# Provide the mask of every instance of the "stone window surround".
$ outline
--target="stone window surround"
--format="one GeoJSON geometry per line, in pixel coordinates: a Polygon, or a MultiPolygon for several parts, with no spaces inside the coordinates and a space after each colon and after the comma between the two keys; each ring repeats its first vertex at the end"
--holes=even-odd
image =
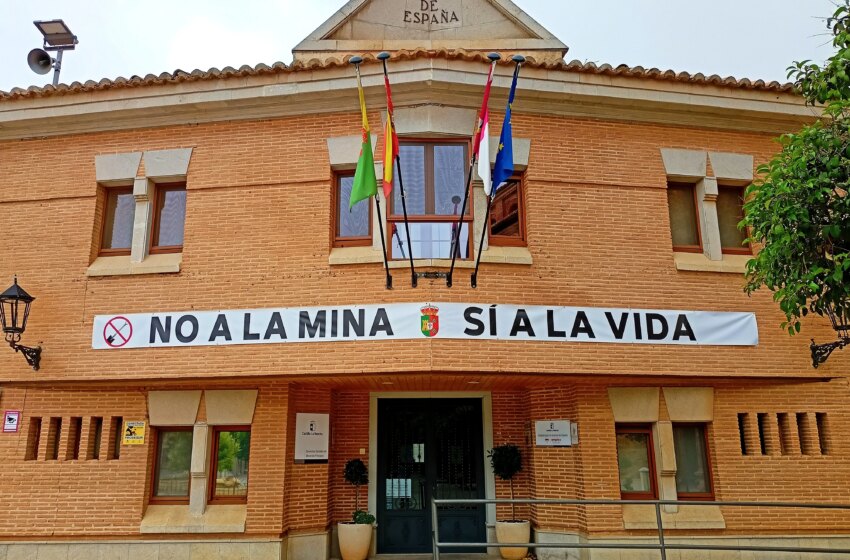
{"type": "MultiPolygon", "coordinates": [[[[440,140],[469,139],[471,128],[477,118],[476,110],[430,105],[407,108],[396,108],[395,113],[395,124],[401,140],[405,137],[440,140]]],[[[379,224],[376,208],[372,204],[372,246],[366,247],[331,248],[329,265],[347,265],[383,262],[380,231],[373,224],[379,224]]],[[[333,171],[350,171],[356,167],[361,145],[361,135],[327,138],[330,165],[333,171]]],[[[484,229],[487,200],[483,190],[483,183],[475,172],[470,200],[473,210],[473,233],[475,240],[472,260],[456,262],[456,268],[473,268],[479,240],[484,229]]],[[[490,247],[486,237],[481,262],[523,265],[531,265],[533,261],[528,247],[490,247]]],[[[527,169],[531,144],[529,139],[514,137],[515,170],[521,173],[527,169]]],[[[421,259],[413,261],[417,268],[433,267],[449,268],[451,259],[421,259]]],[[[491,137],[490,148],[490,163],[494,164],[499,137],[491,137]]],[[[409,267],[409,261],[389,261],[389,269],[401,269],[409,267]]],[[[380,187],[377,196],[382,208],[382,213],[386,219],[387,202],[380,187]]],[[[383,177],[383,163],[375,162],[376,177],[383,177]]],[[[373,152],[377,146],[378,135],[372,134],[373,152]]],[[[387,236],[387,227],[385,221],[381,226],[387,236]]]]}
{"type": "MultiPolygon", "coordinates": [[[[654,457],[656,465],[656,483],[659,499],[677,501],[676,476],[677,466],[673,434],[673,423],[712,423],[714,419],[714,389],[709,387],[612,387],[607,390],[615,424],[648,424],[652,426],[654,445],[654,457]],[[669,420],[660,421],[660,396],[663,390],[669,420]]],[[[662,522],[666,528],[693,529],[725,529],[725,522],[719,506],[662,506],[662,522]]],[[[656,514],[654,506],[628,505],[623,507],[624,529],[656,529],[656,514]]]]}
{"type": "Polygon", "coordinates": [[[247,513],[247,505],[209,504],[209,482],[211,463],[212,435],[214,426],[248,426],[252,425],[258,390],[185,390],[181,391],[149,391],[148,396],[148,421],[152,429],[158,427],[193,426],[193,436],[190,473],[190,492],[188,505],[148,505],[139,530],[143,534],[187,533],[244,533],[247,513]],[[197,416],[202,396],[205,402],[206,421],[198,421],[197,416]]]}
{"type": "Polygon", "coordinates": [[[186,182],[193,147],[177,149],[100,155],[95,156],[96,177],[97,183],[106,187],[132,184],[135,203],[133,230],[130,256],[103,256],[96,258],[87,271],[88,277],[167,273],[179,273],[182,260],[182,253],[149,255],[149,249],[154,210],[152,206],[155,184],[161,183],[186,182]],[[136,176],[144,160],[145,177],[136,176]]]}
{"type": "Polygon", "coordinates": [[[703,243],[703,253],[688,253],[674,252],[674,261],[678,271],[701,271],[743,274],[746,270],[746,264],[752,257],[748,255],[722,254],[716,203],[719,192],[717,183],[742,187],[753,182],[754,159],[752,155],[694,150],[662,148],[661,153],[668,181],[677,181],[695,184],[697,198],[700,233],[703,243]],[[707,161],[710,161],[714,174],[708,177],[707,168],[707,161]]]}

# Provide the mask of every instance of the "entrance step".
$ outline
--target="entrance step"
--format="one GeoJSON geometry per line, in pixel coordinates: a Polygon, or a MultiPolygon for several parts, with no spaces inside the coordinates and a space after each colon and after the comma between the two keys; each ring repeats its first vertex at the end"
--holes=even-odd
{"type": "MultiPolygon", "coordinates": [[[[374,557],[375,560],[433,560],[433,554],[381,554],[374,557]]],[[[443,553],[440,556],[441,560],[488,560],[494,558],[485,554],[469,554],[443,553]]]]}

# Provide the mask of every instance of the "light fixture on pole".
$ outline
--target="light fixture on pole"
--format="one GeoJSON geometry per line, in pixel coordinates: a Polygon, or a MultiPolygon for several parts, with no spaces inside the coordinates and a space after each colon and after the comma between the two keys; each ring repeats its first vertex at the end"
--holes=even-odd
{"type": "Polygon", "coordinates": [[[74,50],[78,41],[77,37],[73,34],[63,20],[59,20],[33,21],[35,25],[43,35],[44,41],[42,49],[37,48],[30,51],[27,58],[28,65],[36,74],[46,74],[54,68],[53,85],[58,85],[63,53],[66,50],[74,50]],[[55,60],[47,51],[55,51],[57,54],[55,60]]]}
{"type": "Polygon", "coordinates": [[[25,331],[31,305],[35,298],[27,293],[24,289],[19,286],[15,277],[13,285],[0,295],[0,320],[6,340],[15,351],[23,354],[28,364],[35,370],[39,371],[40,358],[42,350],[40,346],[33,348],[20,345],[21,336],[25,331]]]}

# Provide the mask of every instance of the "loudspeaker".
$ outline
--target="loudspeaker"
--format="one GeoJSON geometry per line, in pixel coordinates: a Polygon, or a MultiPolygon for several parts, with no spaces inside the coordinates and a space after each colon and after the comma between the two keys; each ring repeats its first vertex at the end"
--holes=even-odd
{"type": "Polygon", "coordinates": [[[43,49],[35,48],[28,53],[27,62],[32,71],[38,74],[47,74],[53,66],[54,59],[43,49]]]}

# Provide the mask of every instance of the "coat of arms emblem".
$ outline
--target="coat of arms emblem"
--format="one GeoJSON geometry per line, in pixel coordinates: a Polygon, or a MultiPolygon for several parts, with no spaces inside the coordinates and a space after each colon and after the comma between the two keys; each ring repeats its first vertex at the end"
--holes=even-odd
{"type": "Polygon", "coordinates": [[[435,337],[439,331],[439,307],[428,305],[421,309],[421,331],[424,336],[429,337],[435,337]]]}

